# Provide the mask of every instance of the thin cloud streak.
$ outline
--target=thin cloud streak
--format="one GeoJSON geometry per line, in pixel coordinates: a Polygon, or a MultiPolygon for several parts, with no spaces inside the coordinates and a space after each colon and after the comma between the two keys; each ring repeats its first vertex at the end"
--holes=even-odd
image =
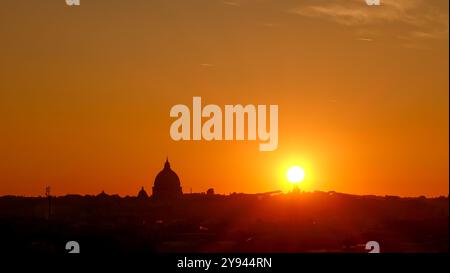
{"type": "Polygon", "coordinates": [[[312,2],[308,5],[302,5],[289,11],[305,17],[329,20],[338,24],[351,27],[363,27],[368,28],[372,26],[378,26],[382,24],[398,24],[403,25],[406,29],[407,34],[403,35],[417,40],[424,39],[431,39],[448,38],[448,13],[437,8],[436,5],[430,5],[426,0],[383,0],[381,6],[367,6],[363,0],[338,0],[326,2],[312,2]]]}

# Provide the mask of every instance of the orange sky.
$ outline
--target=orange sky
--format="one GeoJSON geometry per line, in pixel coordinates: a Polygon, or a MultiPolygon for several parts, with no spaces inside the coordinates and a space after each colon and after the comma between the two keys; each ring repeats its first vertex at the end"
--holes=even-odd
{"type": "Polygon", "coordinates": [[[54,194],[95,194],[102,191],[134,196],[142,185],[150,192],[155,175],[161,170],[166,156],[181,179],[183,191],[201,192],[213,187],[218,193],[290,190],[284,174],[288,166],[298,164],[305,167],[306,179],[300,186],[305,190],[333,190],[346,193],[413,196],[448,195],[449,133],[448,0],[382,0],[382,7],[367,7],[363,0],[297,1],[264,0],[126,1],[82,0],[80,7],[67,7],[64,1],[15,1],[2,1],[0,8],[0,194],[43,195],[46,185],[50,185],[54,194]],[[259,152],[259,141],[227,142],[175,142],[169,137],[170,108],[177,103],[191,105],[193,96],[201,96],[204,103],[223,104],[279,104],[279,146],[275,152],[259,152]]]}

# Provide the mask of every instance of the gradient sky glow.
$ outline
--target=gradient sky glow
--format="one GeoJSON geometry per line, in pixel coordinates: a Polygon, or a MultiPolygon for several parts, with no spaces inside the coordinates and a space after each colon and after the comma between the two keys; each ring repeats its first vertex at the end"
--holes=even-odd
{"type": "Polygon", "coordinates": [[[288,191],[292,185],[286,180],[286,170],[293,165],[301,165],[307,173],[299,188],[309,191],[319,190],[363,194],[418,196],[448,195],[449,189],[449,77],[448,0],[382,0],[381,7],[367,7],[363,0],[296,1],[262,0],[223,1],[219,0],[174,0],[168,1],[82,0],[80,7],[67,7],[64,1],[40,1],[6,0],[0,6],[0,195],[44,195],[45,185],[50,185],[54,194],[98,194],[101,190],[122,195],[135,195],[142,185],[150,192],[154,178],[168,156],[174,170],[179,174],[184,192],[200,192],[212,187],[217,193],[243,192],[288,191]],[[275,152],[259,152],[259,141],[206,142],[175,142],[169,137],[170,109],[175,104],[192,104],[192,96],[201,96],[204,104],[279,104],[279,146],[275,152]]]}

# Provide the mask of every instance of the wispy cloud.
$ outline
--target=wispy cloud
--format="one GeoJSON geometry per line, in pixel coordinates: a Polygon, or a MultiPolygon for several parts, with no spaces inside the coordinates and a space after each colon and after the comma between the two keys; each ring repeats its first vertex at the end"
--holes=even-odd
{"type": "Polygon", "coordinates": [[[241,6],[241,4],[237,2],[233,1],[223,1],[223,4],[230,6],[234,6],[237,7],[241,6]]]}
{"type": "Polygon", "coordinates": [[[360,41],[369,42],[371,42],[374,40],[371,38],[366,38],[362,37],[357,39],[360,41]]]}
{"type": "Polygon", "coordinates": [[[291,10],[291,12],[305,17],[324,19],[343,25],[352,27],[367,28],[375,26],[394,24],[405,27],[407,33],[403,36],[407,36],[411,39],[431,39],[448,37],[448,12],[440,7],[439,2],[423,0],[382,0],[380,6],[370,6],[366,5],[364,0],[336,0],[332,1],[310,1],[291,10]]]}

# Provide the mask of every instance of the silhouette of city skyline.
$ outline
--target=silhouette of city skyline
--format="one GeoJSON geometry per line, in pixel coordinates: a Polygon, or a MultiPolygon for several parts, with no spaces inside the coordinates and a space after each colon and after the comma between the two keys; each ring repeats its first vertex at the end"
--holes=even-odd
{"type": "Polygon", "coordinates": [[[3,239],[4,248],[9,252],[26,253],[65,253],[65,242],[74,241],[79,243],[83,252],[92,253],[99,251],[109,253],[200,252],[366,252],[365,244],[370,241],[377,241],[385,252],[448,252],[448,222],[449,216],[448,197],[430,198],[423,197],[405,198],[394,196],[353,195],[334,192],[302,192],[297,188],[288,193],[277,191],[255,194],[233,193],[228,195],[216,194],[212,187],[201,193],[182,193],[181,181],[166,158],[163,169],[155,176],[150,196],[143,185],[135,196],[120,197],[117,193],[110,195],[103,191],[97,195],[78,195],[52,196],[49,187],[45,197],[0,196],[0,234],[7,234],[3,239]]]}

